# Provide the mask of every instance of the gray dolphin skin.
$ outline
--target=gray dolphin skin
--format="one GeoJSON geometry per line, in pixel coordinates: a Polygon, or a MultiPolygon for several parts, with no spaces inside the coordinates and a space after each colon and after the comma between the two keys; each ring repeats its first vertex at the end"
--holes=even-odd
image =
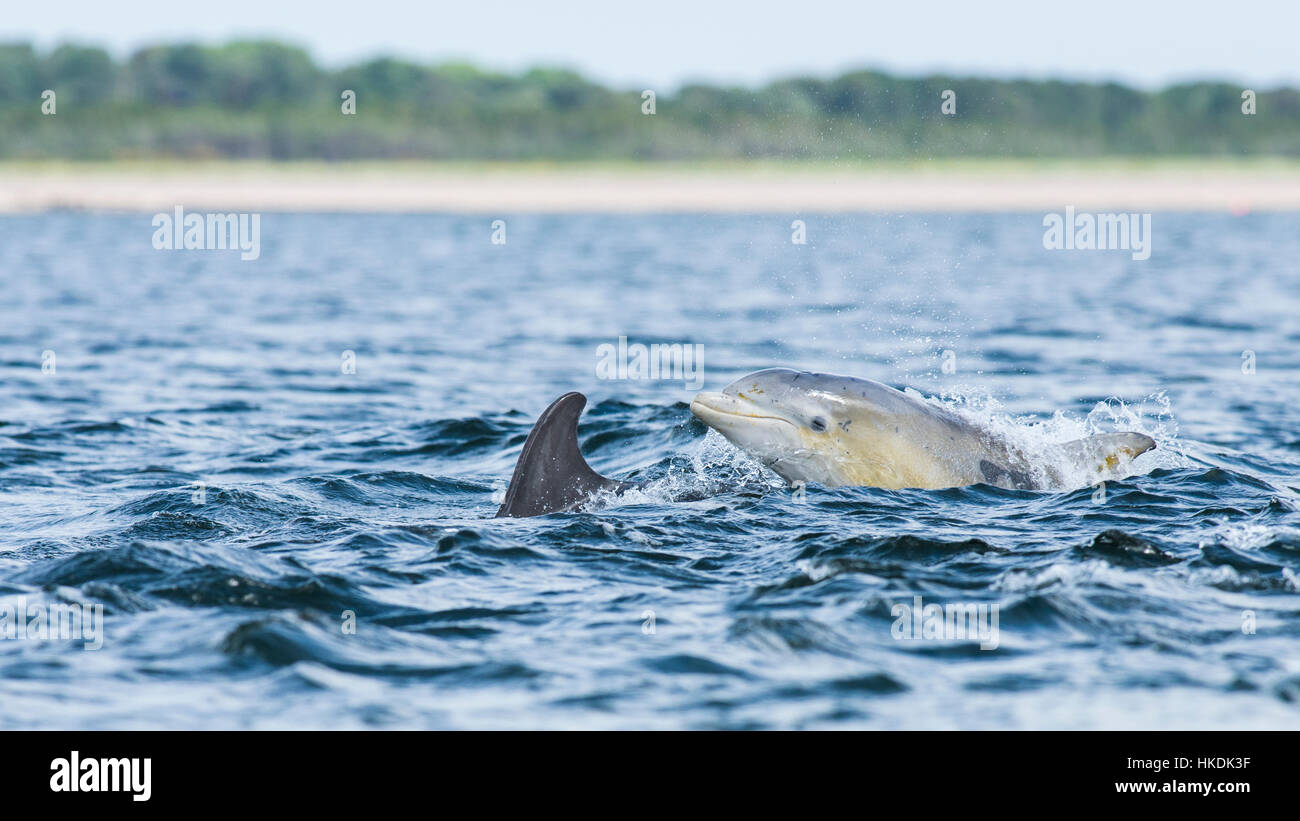
{"type": "Polygon", "coordinates": [[[587,401],[583,394],[571,391],[556,399],[538,418],[523,447],[503,502],[495,517],[528,517],[573,509],[594,494],[604,490],[619,493],[634,485],[605,478],[594,471],[583,458],[577,440],[578,420],[587,401]]]}
{"type": "Polygon", "coordinates": [[[1133,458],[1155,447],[1155,440],[1136,432],[1102,434],[1055,445],[1033,460],[1005,438],[972,423],[952,411],[871,380],[777,368],[755,372],[733,382],[720,392],[701,392],[691,403],[691,413],[788,482],[814,482],[826,486],[868,486],[892,489],[910,488],[937,489],[985,483],[1012,489],[1069,489],[1120,476],[1133,458]]]}

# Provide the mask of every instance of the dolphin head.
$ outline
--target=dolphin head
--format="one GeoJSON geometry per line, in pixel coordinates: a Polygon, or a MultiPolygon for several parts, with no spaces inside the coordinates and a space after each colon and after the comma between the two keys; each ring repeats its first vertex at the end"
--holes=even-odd
{"type": "MultiPolygon", "coordinates": [[[[864,427],[863,417],[873,414],[876,388],[889,390],[877,383],[840,376],[777,368],[758,371],[736,380],[719,392],[703,392],[697,395],[689,408],[696,417],[789,482],[810,481],[833,485],[845,483],[842,467],[847,454],[857,449],[855,441],[864,427]]],[[[883,394],[879,401],[889,401],[883,394]]]]}

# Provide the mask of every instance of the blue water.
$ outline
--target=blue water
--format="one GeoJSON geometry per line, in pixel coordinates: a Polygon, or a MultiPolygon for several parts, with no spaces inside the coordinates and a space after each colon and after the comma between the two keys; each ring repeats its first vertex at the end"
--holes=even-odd
{"type": "Polygon", "coordinates": [[[261,257],[153,250],[150,215],[53,214],[0,219],[0,602],[102,604],[103,648],[72,641],[0,640],[0,728],[903,728],[1300,727],[1300,225],[1294,215],[1155,215],[1153,255],[1043,249],[1041,214],[809,216],[807,245],[791,244],[791,216],[507,216],[507,244],[491,244],[491,217],[263,214],[261,257]],[[849,374],[913,388],[1030,447],[1104,430],[1142,429],[1160,443],[1125,480],[1053,494],[985,488],[903,492],[809,487],[802,499],[690,417],[685,380],[597,380],[596,347],[619,339],[703,345],[703,388],[715,390],[748,371],[776,365],[849,374]],[[590,462],[606,475],[649,480],[648,490],[614,506],[525,520],[492,519],[533,418],[568,389],[591,397],[580,435],[590,462]],[[924,602],[997,605],[997,649],[969,640],[895,638],[893,605],[924,602]]]}

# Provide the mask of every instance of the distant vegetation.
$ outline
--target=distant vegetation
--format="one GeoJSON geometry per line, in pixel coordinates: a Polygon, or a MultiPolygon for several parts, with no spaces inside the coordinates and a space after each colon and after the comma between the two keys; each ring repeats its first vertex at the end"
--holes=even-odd
{"type": "Polygon", "coordinates": [[[229,158],[344,160],[395,158],[449,160],[689,160],[767,158],[853,161],[957,156],[1044,157],[1211,155],[1300,156],[1300,91],[1256,88],[1258,114],[1243,115],[1241,86],[1210,81],[1175,86],[1151,93],[1116,84],[994,79],[937,75],[914,79],[861,70],[834,78],[792,77],[756,89],[693,85],[657,96],[654,116],[642,114],[642,89],[610,89],[565,69],[536,69],[515,76],[458,64],[429,66],[383,58],[335,70],[319,67],[305,50],[276,42],[237,42],[219,46],[184,44],[147,47],[118,62],[102,49],[67,44],[43,53],[26,44],[0,44],[0,159],[229,158]],[[348,88],[356,93],[356,115],[341,114],[341,93],[348,88]],[[940,113],[943,90],[956,92],[956,116],[940,113]],[[41,114],[42,92],[55,91],[56,115],[41,114]]]}

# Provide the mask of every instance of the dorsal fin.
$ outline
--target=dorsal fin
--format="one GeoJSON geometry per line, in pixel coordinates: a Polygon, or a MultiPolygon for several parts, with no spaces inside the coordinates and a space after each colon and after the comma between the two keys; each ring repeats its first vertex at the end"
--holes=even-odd
{"type": "Polygon", "coordinates": [[[1083,468],[1105,474],[1132,461],[1135,457],[1156,447],[1155,440],[1144,434],[1133,432],[1120,432],[1095,435],[1063,443],[1058,446],[1067,457],[1083,468]]]}
{"type": "Polygon", "coordinates": [[[619,491],[626,487],[626,483],[608,479],[598,474],[587,464],[580,451],[577,439],[578,419],[588,399],[581,393],[569,392],[558,398],[539,416],[522,449],[503,503],[497,513],[496,517],[528,517],[572,509],[596,492],[603,490],[619,491]]]}

